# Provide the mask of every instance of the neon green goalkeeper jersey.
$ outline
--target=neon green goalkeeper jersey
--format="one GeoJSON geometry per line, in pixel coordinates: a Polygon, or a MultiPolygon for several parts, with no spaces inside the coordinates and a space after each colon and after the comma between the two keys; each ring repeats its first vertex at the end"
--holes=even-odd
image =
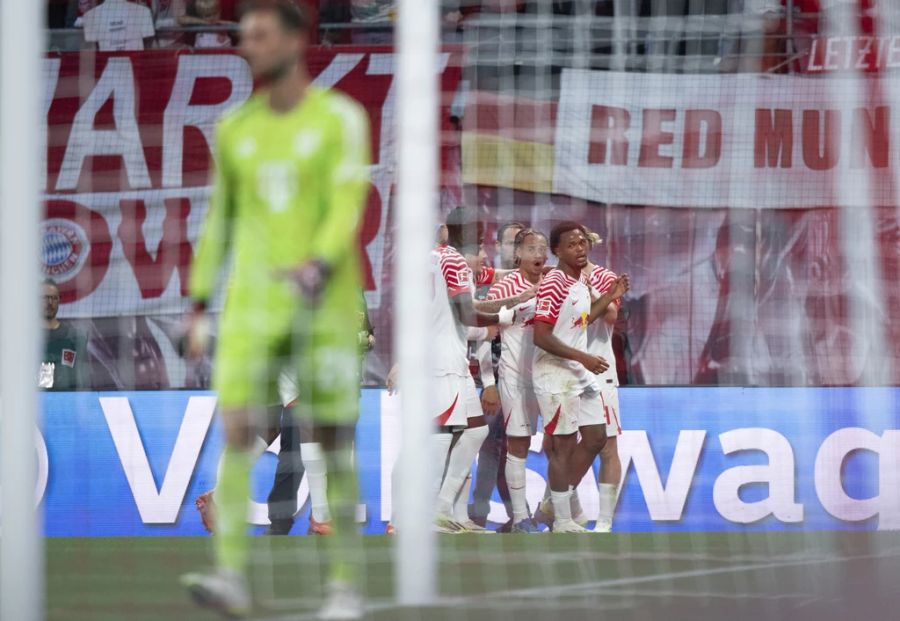
{"type": "Polygon", "coordinates": [[[370,142],[366,111],[359,104],[339,92],[309,87],[302,101],[289,112],[279,114],[269,107],[266,93],[259,93],[222,119],[217,128],[215,152],[216,181],[191,271],[190,292],[193,299],[203,301],[210,299],[229,249],[235,255],[221,320],[214,382],[222,400],[239,405],[253,399],[253,386],[233,387],[229,384],[266,381],[272,374],[269,368],[256,372],[247,365],[268,366],[271,358],[311,332],[334,349],[343,347],[343,333],[354,335],[347,343],[355,355],[361,281],[357,234],[367,197],[370,142]],[[324,260],[330,274],[323,295],[314,312],[308,311],[285,273],[312,259],[324,260]]]}

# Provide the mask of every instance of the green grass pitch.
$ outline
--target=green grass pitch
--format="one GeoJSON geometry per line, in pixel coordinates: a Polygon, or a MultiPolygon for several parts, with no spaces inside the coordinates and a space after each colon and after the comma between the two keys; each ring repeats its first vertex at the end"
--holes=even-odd
{"type": "MultiPolygon", "coordinates": [[[[536,621],[591,619],[692,620],[791,619],[868,621],[878,619],[900,619],[900,533],[883,532],[827,533],[649,533],[601,535],[469,535],[440,537],[439,598],[432,608],[400,609],[392,603],[393,575],[392,538],[366,537],[360,554],[370,619],[536,621]]],[[[55,538],[46,540],[47,619],[62,621],[177,620],[216,619],[214,615],[194,608],[177,583],[181,573],[206,567],[210,557],[208,538],[55,538]]],[[[321,537],[255,538],[252,583],[258,603],[254,619],[273,621],[314,619],[322,587],[320,566],[323,552],[321,537]]]]}

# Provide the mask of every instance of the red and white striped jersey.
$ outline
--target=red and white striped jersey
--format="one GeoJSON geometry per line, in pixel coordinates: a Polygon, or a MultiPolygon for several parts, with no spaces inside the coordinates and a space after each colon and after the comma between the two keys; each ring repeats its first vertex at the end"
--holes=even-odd
{"type": "Polygon", "coordinates": [[[451,305],[451,298],[464,293],[474,294],[474,286],[472,272],[461,254],[450,246],[441,246],[431,252],[432,295],[431,314],[434,361],[434,371],[436,375],[452,374],[464,376],[469,375],[469,365],[467,347],[467,328],[458,321],[451,305]]]}
{"type": "MultiPolygon", "coordinates": [[[[501,354],[499,364],[499,373],[501,380],[511,387],[532,387],[531,370],[534,357],[533,326],[536,303],[536,298],[531,299],[514,307],[516,313],[514,323],[501,329],[501,354]]],[[[513,271],[492,286],[488,293],[487,300],[504,299],[519,295],[533,286],[519,271],[513,271]]]]}
{"type": "Polygon", "coordinates": [[[476,287],[491,285],[493,282],[496,271],[493,267],[485,265],[475,277],[475,283],[476,287]]]}
{"type": "MultiPolygon", "coordinates": [[[[608,384],[610,379],[614,385],[618,386],[618,377],[612,343],[613,328],[601,317],[588,327],[588,351],[592,354],[603,357],[609,364],[609,368],[597,377],[602,384],[608,384]]],[[[601,295],[609,291],[617,280],[617,275],[609,269],[594,265],[588,276],[589,284],[596,293],[601,295]]],[[[620,300],[616,300],[615,305],[620,306],[620,300]]]]}
{"type": "MultiPolygon", "coordinates": [[[[592,299],[590,289],[583,274],[580,279],[572,278],[559,269],[553,269],[543,278],[536,297],[535,322],[544,322],[553,326],[553,334],[565,345],[584,352],[588,351],[587,328],[592,299]]],[[[596,391],[600,388],[594,376],[579,363],[553,355],[538,347],[534,348],[533,379],[535,391],[547,394],[582,393],[589,389],[596,391]]]]}

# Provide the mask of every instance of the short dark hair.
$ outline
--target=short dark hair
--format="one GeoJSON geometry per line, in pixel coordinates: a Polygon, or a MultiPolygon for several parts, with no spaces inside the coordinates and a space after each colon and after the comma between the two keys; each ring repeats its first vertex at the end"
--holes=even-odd
{"type": "Polygon", "coordinates": [[[576,230],[581,231],[583,235],[587,238],[587,233],[584,226],[574,221],[563,221],[554,226],[551,231],[549,241],[551,251],[555,252],[559,245],[562,235],[568,232],[576,230]]]}
{"type": "Polygon", "coordinates": [[[447,215],[446,222],[449,244],[457,248],[457,250],[463,251],[463,247],[469,250],[478,245],[478,240],[468,238],[474,230],[480,230],[483,225],[478,212],[476,209],[461,206],[454,209],[447,215]]]}
{"type": "Polygon", "coordinates": [[[503,237],[506,231],[511,228],[525,229],[527,227],[520,222],[514,221],[502,224],[497,230],[496,235],[496,240],[498,243],[502,243],[503,237]]]}
{"type": "Polygon", "coordinates": [[[311,21],[305,7],[298,4],[296,0],[246,0],[240,5],[239,18],[255,12],[271,12],[277,16],[283,28],[290,32],[309,33],[311,26],[311,21]]]}
{"type": "Polygon", "coordinates": [[[476,224],[479,222],[479,214],[475,209],[459,206],[450,211],[446,218],[446,225],[449,227],[457,226],[457,227],[476,224]]]}
{"type": "Polygon", "coordinates": [[[45,278],[42,282],[42,286],[51,286],[59,290],[59,286],[53,279],[49,278],[45,278]]]}

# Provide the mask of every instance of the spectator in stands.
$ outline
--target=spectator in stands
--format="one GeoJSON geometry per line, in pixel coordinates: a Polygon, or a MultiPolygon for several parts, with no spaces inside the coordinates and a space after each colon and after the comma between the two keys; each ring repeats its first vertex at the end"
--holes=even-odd
{"type": "Polygon", "coordinates": [[[105,0],[103,3],[87,11],[82,18],[85,43],[96,44],[99,51],[133,51],[142,50],[151,44],[155,33],[152,13],[147,6],[123,0],[105,0]]]}
{"type": "Polygon", "coordinates": [[[45,348],[41,368],[41,388],[57,391],[71,391],[88,389],[88,361],[86,337],[77,329],[58,320],[57,316],[60,302],[59,288],[54,281],[48,279],[43,282],[43,292],[45,331],[45,348]]]}
{"type": "Polygon", "coordinates": [[[350,13],[352,23],[359,27],[353,31],[352,39],[353,43],[372,44],[390,44],[393,39],[392,29],[384,27],[385,22],[394,22],[396,14],[396,0],[351,0],[350,13]],[[374,26],[380,24],[379,28],[366,29],[366,26],[374,26]]]}
{"type": "Polygon", "coordinates": [[[187,13],[181,16],[178,23],[183,26],[213,26],[218,27],[213,30],[197,32],[194,38],[194,48],[225,48],[234,46],[230,32],[222,27],[230,26],[237,27],[236,22],[223,19],[222,14],[220,0],[194,0],[187,13]]]}
{"type": "Polygon", "coordinates": [[[152,0],[151,9],[157,34],[157,46],[161,48],[176,47],[185,44],[185,36],[179,32],[159,32],[162,30],[178,28],[180,19],[186,14],[186,0],[152,0]]]}

